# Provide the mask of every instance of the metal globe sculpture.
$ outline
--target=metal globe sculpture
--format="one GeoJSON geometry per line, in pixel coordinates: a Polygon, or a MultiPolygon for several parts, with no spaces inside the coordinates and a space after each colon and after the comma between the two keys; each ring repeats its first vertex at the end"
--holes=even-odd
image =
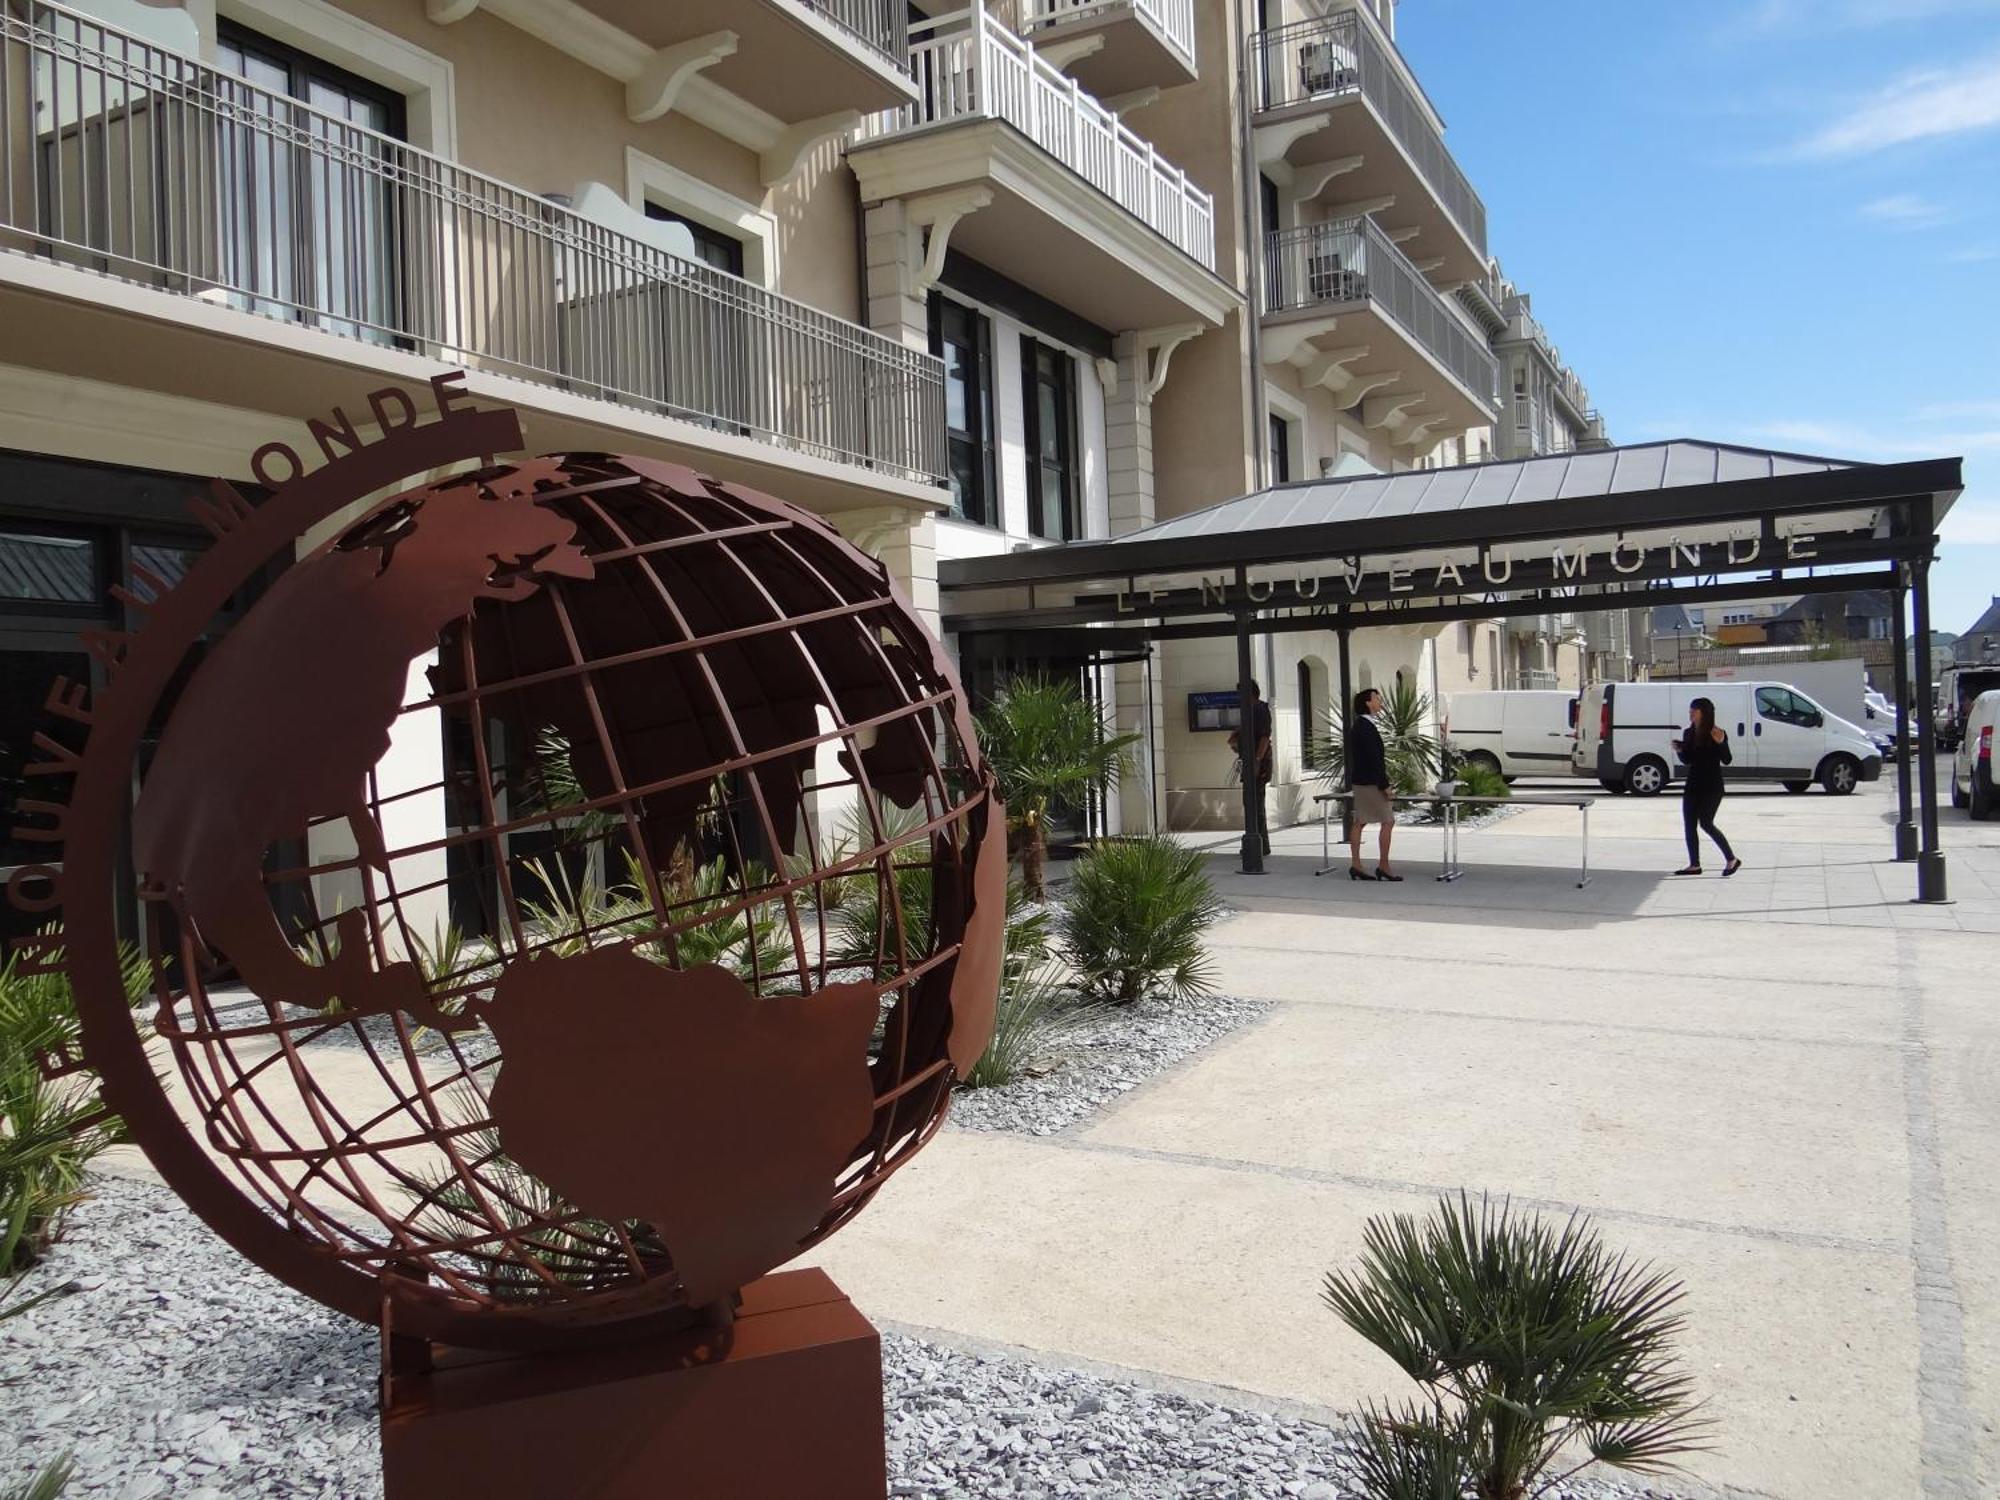
{"type": "MultiPolygon", "coordinates": [[[[265,1268],[345,1312],[446,1344],[527,1349],[588,1345],[688,1325],[846,1221],[929,1138],[992,1029],[1005,899],[1004,824],[949,661],[876,564],[813,514],[663,462],[577,454],[495,464],[384,499],[287,567],[237,616],[223,602],[340,505],[335,463],[251,507],[224,494],[219,544],[154,600],[96,709],[70,813],[62,896],[88,1052],[137,1137],[195,1209],[265,1268]],[[135,1016],[106,983],[110,892],[119,863],[137,877],[157,996],[135,1016]],[[140,778],[127,822],[113,806],[136,758],[140,778]]],[[[345,489],[366,491],[364,453],[345,489]]]]}

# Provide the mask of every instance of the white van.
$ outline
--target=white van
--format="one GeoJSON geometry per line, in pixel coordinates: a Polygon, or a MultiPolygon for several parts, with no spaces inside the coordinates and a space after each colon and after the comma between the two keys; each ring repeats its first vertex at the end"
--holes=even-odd
{"type": "Polygon", "coordinates": [[[1453,694],[1448,701],[1444,732],[1445,743],[1468,761],[1484,763],[1510,781],[1522,775],[1571,776],[1578,707],[1578,695],[1567,691],[1524,690],[1518,691],[1471,691],[1453,694]]]}
{"type": "Polygon", "coordinates": [[[1654,796],[1685,772],[1670,744],[1684,732],[1692,699],[1704,695],[1715,703],[1717,724],[1730,735],[1733,761],[1724,774],[1732,782],[1777,782],[1792,792],[1804,792],[1817,780],[1830,794],[1847,795],[1861,782],[1879,779],[1884,760],[1862,728],[1830,714],[1799,690],[1778,682],[1597,683],[1582,698],[1574,759],[1576,774],[1595,777],[1610,791],[1654,796]]]}
{"type": "Polygon", "coordinates": [[[2000,689],[1980,693],[1966,712],[1963,733],[1954,755],[1952,769],[1951,800],[1954,807],[1968,809],[1974,819],[1984,820],[1993,817],[1996,809],[1993,761],[1995,737],[2000,735],[2000,689]]]}

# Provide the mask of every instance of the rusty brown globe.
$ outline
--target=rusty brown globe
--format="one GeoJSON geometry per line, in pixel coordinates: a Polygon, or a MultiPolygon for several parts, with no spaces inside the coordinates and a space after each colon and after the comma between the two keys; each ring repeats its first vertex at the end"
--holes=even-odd
{"type": "Polygon", "coordinates": [[[100,704],[79,786],[66,894],[89,1052],[141,1142],[208,1222],[275,1274],[346,1312],[449,1343],[549,1348],[638,1335],[699,1318],[845,1222],[933,1132],[992,1029],[1005,896],[1004,827],[951,664],[879,566],[816,517],[761,494],[647,460],[570,454],[491,466],[380,502],[287,568],[235,616],[222,606],[341,504],[338,463],[252,507],[157,601],[100,704]],[[112,888],[119,858],[138,877],[158,1002],[134,1017],[111,990],[99,953],[109,920],[78,893],[112,888]],[[95,805],[136,761],[142,774],[125,836],[95,805]]]}

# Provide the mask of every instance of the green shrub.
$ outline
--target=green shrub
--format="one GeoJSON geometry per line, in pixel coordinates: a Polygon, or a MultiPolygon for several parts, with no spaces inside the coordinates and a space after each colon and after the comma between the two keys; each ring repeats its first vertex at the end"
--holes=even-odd
{"type": "MultiPolygon", "coordinates": [[[[75,1072],[53,1080],[43,1076],[44,1056],[74,1057],[80,1052],[80,1033],[70,981],[63,971],[24,974],[19,953],[0,963],[0,1276],[10,1276],[36,1263],[58,1231],[64,1214],[82,1198],[85,1167],[101,1152],[125,1138],[121,1122],[103,1114],[97,1083],[89,1073],[75,1072]]],[[[150,993],[151,967],[130,945],[120,945],[118,961],[128,1000],[135,1006],[150,993]]],[[[58,962],[60,950],[46,950],[42,962],[58,962]]]]}
{"type": "Polygon", "coordinates": [[[73,1458],[66,1456],[28,1479],[6,1490],[0,1500],[54,1500],[63,1492],[74,1472],[73,1458]]]}
{"type": "Polygon", "coordinates": [[[1511,790],[1502,773],[1483,760],[1465,761],[1448,773],[1455,780],[1461,784],[1461,794],[1465,796],[1503,798],[1511,796],[1511,790]]]}
{"type": "Polygon", "coordinates": [[[1074,865],[1057,921],[1062,950],[1087,994],[1110,1003],[1129,1004],[1157,991],[1183,1000],[1212,990],[1204,933],[1223,910],[1205,871],[1203,855],[1162,837],[1101,844],[1074,865]]]}
{"type": "Polygon", "coordinates": [[[981,1088],[1005,1085],[1024,1075],[1080,1017],[1079,1008],[1072,1004],[1054,965],[1035,968],[1010,968],[1003,978],[997,1004],[994,1034],[985,1052],[962,1082],[966,1088],[981,1088]]]}
{"type": "Polygon", "coordinates": [[[1365,1412],[1359,1456],[1368,1494],[1378,1500],[1511,1500],[1542,1493],[1593,1461],[1648,1475],[1669,1472],[1675,1458],[1703,1447],[1690,1382],[1673,1361],[1671,1347],[1683,1330],[1682,1287],[1654,1269],[1606,1252],[1589,1223],[1576,1214],[1559,1225],[1461,1194],[1420,1224],[1411,1214],[1369,1219],[1362,1265],[1355,1273],[1327,1275],[1323,1302],[1423,1386],[1423,1398],[1403,1407],[1365,1412]]]}

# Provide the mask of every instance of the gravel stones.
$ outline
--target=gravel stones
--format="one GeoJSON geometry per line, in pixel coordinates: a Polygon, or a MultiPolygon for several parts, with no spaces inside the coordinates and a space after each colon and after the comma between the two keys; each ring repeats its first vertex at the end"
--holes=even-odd
{"type": "MultiPolygon", "coordinates": [[[[66,1495],[122,1500],[373,1500],[381,1494],[374,1397],[378,1357],[374,1331],[340,1318],[249,1267],[162,1188],[120,1179],[97,1179],[63,1240],[16,1294],[72,1288],[0,1327],[0,1487],[70,1452],[77,1468],[66,1495]]],[[[1335,1425],[1200,1399],[1013,1356],[973,1353],[887,1332],[883,1348],[890,1495],[918,1500],[1046,1500],[1083,1495],[1100,1500],[1357,1500],[1350,1434],[1335,1425]]],[[[1557,1494],[1606,1500],[1667,1492],[1576,1483],[1557,1494]]]]}
{"type": "Polygon", "coordinates": [[[1221,995],[1188,1000],[1147,999],[1125,1007],[1089,1006],[1080,1009],[1075,1024],[1055,1041],[1039,1073],[999,1087],[956,1092],[947,1119],[960,1128],[1050,1135],[1067,1128],[1123,1094],[1270,1010],[1268,1003],[1221,995]]]}

